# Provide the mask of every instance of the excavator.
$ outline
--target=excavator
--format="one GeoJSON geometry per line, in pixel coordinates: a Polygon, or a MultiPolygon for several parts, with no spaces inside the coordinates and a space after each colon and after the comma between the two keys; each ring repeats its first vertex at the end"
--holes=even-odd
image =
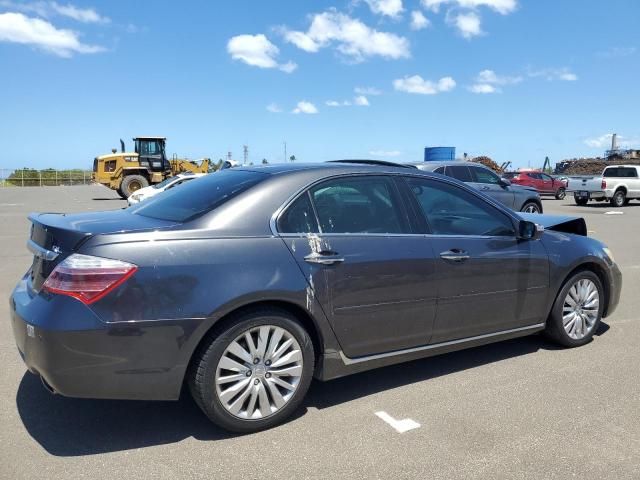
{"type": "Polygon", "coordinates": [[[140,189],[161,182],[168,177],[187,172],[198,173],[207,173],[212,170],[213,166],[210,159],[206,158],[196,161],[180,159],[175,156],[167,160],[165,149],[166,145],[166,137],[134,137],[134,152],[126,152],[124,142],[120,139],[121,149],[120,153],[114,148],[110,154],[98,156],[94,158],[92,180],[114,190],[124,199],[128,198],[131,194],[140,189]]]}

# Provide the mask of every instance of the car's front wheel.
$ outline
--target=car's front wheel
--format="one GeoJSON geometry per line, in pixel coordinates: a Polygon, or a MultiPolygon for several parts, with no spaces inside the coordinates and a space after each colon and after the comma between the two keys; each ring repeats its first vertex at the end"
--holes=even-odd
{"type": "Polygon", "coordinates": [[[584,345],[590,341],[600,325],[604,307],[604,291],[601,280],[593,271],[584,270],[575,274],[567,280],[557,296],[546,326],[546,332],[551,339],[564,346],[573,347],[584,345]]]}
{"type": "Polygon", "coordinates": [[[541,208],[536,202],[530,201],[531,202],[526,202],[521,209],[521,212],[530,213],[541,213],[541,208]]]}
{"type": "Polygon", "coordinates": [[[307,332],[293,316],[286,312],[276,309],[261,309],[243,314],[225,329],[200,347],[192,364],[189,386],[196,403],[215,424],[229,431],[247,433],[269,428],[281,423],[294,412],[304,398],[312,378],[314,367],[314,353],[313,344],[307,332]]]}

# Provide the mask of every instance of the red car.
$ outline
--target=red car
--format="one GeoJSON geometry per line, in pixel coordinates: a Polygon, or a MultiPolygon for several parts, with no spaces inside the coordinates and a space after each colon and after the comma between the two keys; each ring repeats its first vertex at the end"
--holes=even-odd
{"type": "Polygon", "coordinates": [[[538,171],[530,170],[524,170],[517,172],[506,172],[502,177],[507,179],[513,184],[532,187],[536,189],[540,195],[552,195],[557,199],[563,199],[566,194],[566,181],[553,178],[549,175],[538,171]]]}

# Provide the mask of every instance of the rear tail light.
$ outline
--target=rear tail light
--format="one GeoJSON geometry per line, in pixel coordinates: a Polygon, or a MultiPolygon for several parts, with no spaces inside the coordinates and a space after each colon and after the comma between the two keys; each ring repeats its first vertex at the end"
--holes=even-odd
{"type": "Polygon", "coordinates": [[[137,270],[137,266],[126,262],[98,257],[79,254],[72,254],[55,267],[53,271],[44,283],[43,288],[48,291],[53,293],[71,296],[86,304],[90,304],[100,299],[125,281],[137,270]]]}
{"type": "Polygon", "coordinates": [[[601,183],[601,189],[604,190],[606,189],[606,180],[603,179],[601,183]]]}

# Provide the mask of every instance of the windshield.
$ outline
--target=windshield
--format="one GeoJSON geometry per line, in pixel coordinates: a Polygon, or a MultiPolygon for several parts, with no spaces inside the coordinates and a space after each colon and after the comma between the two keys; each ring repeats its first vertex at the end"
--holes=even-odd
{"type": "Polygon", "coordinates": [[[187,182],[179,188],[165,190],[162,195],[155,196],[143,203],[130,207],[133,214],[169,221],[186,222],[213,210],[232,198],[254,186],[268,177],[268,174],[253,171],[228,169],[202,177],[198,182],[187,182]]]}
{"type": "Polygon", "coordinates": [[[158,189],[164,188],[172,182],[178,179],[180,177],[175,176],[174,177],[170,177],[161,182],[157,184],[153,185],[153,188],[158,189]]]}

